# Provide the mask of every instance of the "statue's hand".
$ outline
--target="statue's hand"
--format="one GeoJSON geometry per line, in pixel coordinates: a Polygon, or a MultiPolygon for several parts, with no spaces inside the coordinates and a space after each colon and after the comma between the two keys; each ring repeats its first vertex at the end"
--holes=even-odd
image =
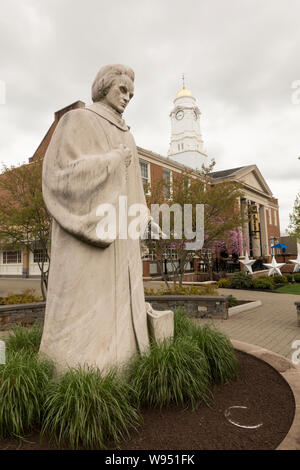
{"type": "Polygon", "coordinates": [[[118,147],[119,152],[120,150],[121,158],[124,162],[126,167],[130,167],[129,166],[131,163],[132,157],[132,153],[130,149],[124,145],[122,144],[121,143],[118,147]]]}

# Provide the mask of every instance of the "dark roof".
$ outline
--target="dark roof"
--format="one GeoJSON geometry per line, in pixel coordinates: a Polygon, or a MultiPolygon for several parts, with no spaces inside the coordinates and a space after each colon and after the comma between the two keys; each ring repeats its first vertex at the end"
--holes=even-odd
{"type": "Polygon", "coordinates": [[[210,173],[210,176],[215,179],[220,178],[228,177],[231,176],[237,172],[237,171],[247,167],[248,166],[241,166],[243,167],[239,167],[231,169],[218,171],[210,173]]]}

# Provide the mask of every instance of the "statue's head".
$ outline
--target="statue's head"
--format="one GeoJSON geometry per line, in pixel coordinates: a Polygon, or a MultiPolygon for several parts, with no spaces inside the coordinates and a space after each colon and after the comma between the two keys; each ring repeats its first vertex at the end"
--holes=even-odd
{"type": "Polygon", "coordinates": [[[134,90],[134,73],[132,69],[123,65],[118,64],[116,65],[106,65],[100,69],[96,77],[92,86],[92,98],[93,102],[102,102],[106,105],[112,108],[120,114],[123,113],[130,100],[133,96],[134,90]]]}

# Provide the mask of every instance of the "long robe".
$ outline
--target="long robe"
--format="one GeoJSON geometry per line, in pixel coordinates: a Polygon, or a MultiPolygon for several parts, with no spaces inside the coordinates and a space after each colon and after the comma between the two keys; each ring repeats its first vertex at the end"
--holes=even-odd
{"type": "Polygon", "coordinates": [[[144,295],[139,240],[125,239],[99,239],[96,228],[100,218],[96,215],[99,204],[109,203],[116,207],[117,217],[119,196],[128,196],[128,206],[134,203],[146,205],[135,142],[124,121],[114,112],[100,103],[96,103],[87,108],[70,111],[63,116],[57,126],[44,159],[43,176],[43,192],[45,203],[53,219],[50,269],[44,328],[40,351],[55,361],[59,369],[81,365],[94,365],[101,369],[124,363],[138,351],[143,351],[149,346],[146,309],[144,295]],[[133,157],[127,170],[116,149],[120,143],[130,147],[133,157]]]}

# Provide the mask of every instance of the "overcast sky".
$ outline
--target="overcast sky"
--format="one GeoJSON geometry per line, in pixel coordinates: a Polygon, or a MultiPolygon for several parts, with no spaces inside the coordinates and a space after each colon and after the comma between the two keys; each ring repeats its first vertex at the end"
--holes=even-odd
{"type": "Polygon", "coordinates": [[[137,145],[166,156],[170,139],[170,112],[177,92],[181,87],[181,74],[185,72],[187,88],[191,89],[201,111],[201,125],[203,138],[208,155],[216,160],[215,171],[250,164],[257,165],[280,204],[281,232],[285,232],[296,195],[300,188],[300,102],[300,94],[291,85],[298,80],[300,85],[300,0],[105,0],[0,0],[0,163],[19,164],[31,157],[52,122],[55,111],[77,100],[90,102],[90,86],[99,68],[108,63],[123,63],[132,67],[136,73],[135,96],[124,115],[133,132],[137,145]],[[3,82],[6,89],[5,105],[3,101],[3,82]]]}

